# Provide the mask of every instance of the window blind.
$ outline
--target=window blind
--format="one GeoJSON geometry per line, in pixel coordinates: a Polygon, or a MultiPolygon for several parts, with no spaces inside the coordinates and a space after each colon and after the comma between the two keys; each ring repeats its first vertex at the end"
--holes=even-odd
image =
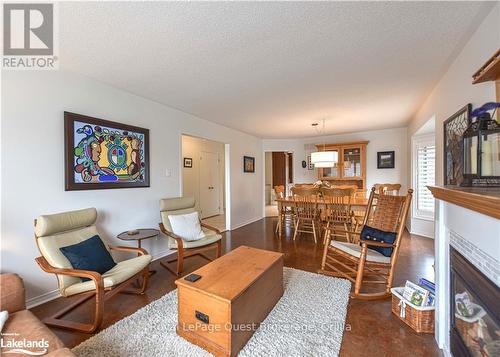
{"type": "Polygon", "coordinates": [[[416,188],[417,192],[417,210],[421,213],[434,213],[434,198],[427,185],[435,185],[435,145],[417,145],[417,183],[416,188]]]}

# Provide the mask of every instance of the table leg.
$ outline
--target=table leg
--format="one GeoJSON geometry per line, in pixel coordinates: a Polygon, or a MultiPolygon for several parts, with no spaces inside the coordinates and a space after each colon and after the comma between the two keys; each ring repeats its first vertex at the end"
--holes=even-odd
{"type": "MultiPolygon", "coordinates": [[[[157,271],[155,270],[150,270],[149,272],[149,276],[150,276],[154,275],[157,271]]],[[[142,240],[138,240],[138,248],[142,248],[142,245],[141,244],[142,240]]],[[[138,255],[140,255],[139,253],[138,255]]]]}
{"type": "Polygon", "coordinates": [[[281,236],[282,234],[283,223],[282,210],[282,202],[278,201],[278,235],[281,236]]]}

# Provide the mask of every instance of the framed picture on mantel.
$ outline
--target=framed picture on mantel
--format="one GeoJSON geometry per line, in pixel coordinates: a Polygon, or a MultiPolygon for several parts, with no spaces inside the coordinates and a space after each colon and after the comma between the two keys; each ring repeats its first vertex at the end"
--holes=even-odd
{"type": "Polygon", "coordinates": [[[149,164],[149,129],[119,123],[68,112],[64,112],[65,166],[65,190],[86,190],[123,188],[150,187],[149,164]]]}
{"type": "Polygon", "coordinates": [[[460,186],[464,180],[463,173],[464,166],[463,165],[463,135],[470,124],[470,116],[472,105],[469,103],[443,122],[443,139],[444,153],[443,157],[444,173],[444,184],[449,185],[460,186]]]}

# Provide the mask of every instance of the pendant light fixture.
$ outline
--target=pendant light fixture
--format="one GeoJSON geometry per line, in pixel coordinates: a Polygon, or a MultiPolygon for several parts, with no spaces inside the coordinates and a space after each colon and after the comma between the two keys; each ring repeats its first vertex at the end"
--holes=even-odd
{"type": "MultiPolygon", "coordinates": [[[[311,153],[311,163],[314,164],[315,168],[329,168],[334,167],[338,160],[338,152],[334,151],[326,151],[326,146],[325,139],[323,139],[323,151],[317,151],[311,153]]],[[[316,130],[319,136],[325,135],[325,119],[323,119],[322,129],[318,129],[318,123],[313,123],[312,125],[316,130]]]]}

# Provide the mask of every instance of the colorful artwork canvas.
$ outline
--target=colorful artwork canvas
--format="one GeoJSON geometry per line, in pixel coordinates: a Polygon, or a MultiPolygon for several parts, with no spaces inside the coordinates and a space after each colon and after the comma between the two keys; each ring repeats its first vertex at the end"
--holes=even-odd
{"type": "Polygon", "coordinates": [[[71,113],[65,112],[66,176],[66,190],[81,190],[111,188],[140,187],[149,187],[149,130],[137,127],[71,113]]]}

